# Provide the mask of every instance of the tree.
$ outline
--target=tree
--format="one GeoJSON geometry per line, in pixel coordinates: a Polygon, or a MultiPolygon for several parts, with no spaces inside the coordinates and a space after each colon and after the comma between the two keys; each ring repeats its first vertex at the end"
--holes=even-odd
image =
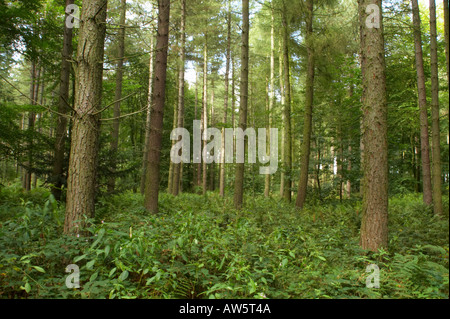
{"type": "MultiPolygon", "coordinates": [[[[181,0],[181,14],[180,37],[180,52],[179,63],[178,86],[178,128],[184,127],[184,109],[185,81],[185,76],[184,78],[185,70],[185,29],[186,7],[186,0],[181,0]]],[[[177,163],[179,164],[174,164],[174,168],[172,190],[173,195],[177,196],[179,192],[179,188],[181,176],[181,171],[182,163],[177,163]]]]}
{"type": "MultiPolygon", "coordinates": [[[[223,124],[227,123],[228,118],[227,120],[229,101],[229,79],[230,71],[231,49],[231,1],[228,1],[227,26],[227,38],[226,61],[225,82],[224,105],[224,113],[223,124]]],[[[220,171],[219,190],[220,196],[224,197],[225,193],[225,139],[225,128],[223,128],[222,131],[221,157],[220,171]]]]}
{"type": "MultiPolygon", "coordinates": [[[[114,174],[116,170],[117,163],[115,158],[118,150],[119,140],[120,118],[121,110],[120,112],[122,94],[123,72],[125,45],[125,32],[126,10],[126,0],[121,0],[120,7],[119,29],[117,37],[118,45],[116,79],[114,109],[114,117],[112,127],[110,147],[112,159],[111,166],[111,172],[114,174]]],[[[109,177],[108,184],[108,192],[110,193],[114,191],[115,187],[115,176],[113,175],[109,177]]]]}
{"type": "Polygon", "coordinates": [[[140,185],[140,191],[143,196],[145,192],[146,178],[146,171],[148,164],[149,145],[150,131],[151,109],[153,101],[153,84],[154,62],[154,36],[152,33],[150,42],[149,75],[147,106],[146,115],[144,144],[142,166],[142,173],[140,185]]]}
{"type": "Polygon", "coordinates": [[[449,91],[450,89],[449,68],[449,0],[443,0],[444,20],[444,34],[445,46],[446,64],[447,78],[449,91]]]}
{"type": "Polygon", "coordinates": [[[100,114],[98,110],[101,104],[102,94],[102,84],[104,45],[106,25],[107,0],[86,0],[83,4],[80,25],[76,65],[75,110],[74,110],[68,181],[64,233],[69,234],[79,234],[82,224],[83,216],[93,217],[95,212],[95,199],[99,136],[100,128],[100,114]]]}
{"type": "Polygon", "coordinates": [[[291,188],[292,152],[291,120],[291,96],[290,73],[290,65],[289,42],[290,35],[288,22],[287,19],[287,9],[286,4],[283,0],[282,18],[283,30],[283,47],[284,75],[284,88],[285,100],[283,112],[284,116],[284,133],[283,138],[284,152],[283,157],[284,181],[283,198],[290,202],[291,200],[291,188]]]}
{"type": "Polygon", "coordinates": [[[148,164],[146,175],[146,187],[144,199],[145,208],[152,213],[158,213],[158,202],[160,178],[160,163],[162,140],[163,117],[166,88],[167,64],[167,57],[170,19],[170,0],[158,0],[158,30],[156,48],[157,52],[156,57],[154,87],[154,103],[151,108],[150,131],[149,137],[148,164]]]}
{"type": "Polygon", "coordinates": [[[308,0],[306,4],[307,13],[306,26],[306,32],[307,60],[307,73],[305,93],[306,97],[305,102],[305,109],[303,133],[303,140],[301,149],[300,172],[300,177],[296,202],[296,206],[301,209],[305,202],[307,189],[310,154],[310,150],[312,127],[312,111],[314,99],[314,88],[315,66],[315,58],[312,38],[313,34],[313,22],[314,0],[308,0]]]}
{"type": "Polygon", "coordinates": [[[443,214],[441,182],[441,164],[440,141],[440,129],[439,120],[440,116],[439,111],[439,90],[438,67],[437,40],[436,19],[436,13],[435,0],[430,0],[429,6],[430,14],[430,41],[431,73],[431,90],[432,100],[431,104],[432,118],[432,179],[433,205],[433,209],[435,214],[439,216],[443,214]]]}
{"type": "MultiPolygon", "coordinates": [[[[245,131],[247,126],[247,117],[248,95],[249,57],[249,32],[250,28],[249,21],[249,0],[242,0],[242,36],[241,59],[241,72],[240,95],[239,124],[239,128],[245,131]]],[[[245,163],[236,163],[234,198],[234,205],[236,209],[241,209],[243,202],[244,170],[245,163]]]]}
{"type": "MultiPolygon", "coordinates": [[[[56,140],[54,148],[54,158],[52,176],[53,187],[52,188],[52,193],[56,200],[60,200],[61,196],[61,190],[63,179],[62,177],[64,169],[65,145],[67,130],[67,117],[63,115],[68,113],[69,109],[68,105],[69,97],[70,75],[71,65],[69,61],[72,57],[72,53],[73,49],[72,40],[73,33],[71,28],[67,27],[65,18],[64,22],[63,45],[61,60],[60,80],[58,106],[58,112],[62,115],[58,115],[56,128],[55,130],[56,140]]],[[[66,7],[74,3],[74,0],[65,0],[66,7]]],[[[66,18],[68,17],[68,13],[66,13],[66,18]]]]}
{"type": "Polygon", "coordinates": [[[423,191],[423,200],[426,205],[431,205],[432,203],[431,168],[430,163],[429,148],[428,117],[424,69],[422,48],[420,14],[417,0],[411,0],[412,6],[414,30],[415,55],[416,61],[418,96],[420,115],[420,133],[421,153],[422,169],[423,191]]]}
{"type": "Polygon", "coordinates": [[[382,13],[382,0],[359,0],[358,4],[360,28],[361,52],[362,86],[363,90],[362,97],[364,151],[363,166],[363,197],[360,242],[362,249],[376,251],[380,248],[387,248],[388,240],[388,168],[387,117],[385,58],[382,13]]]}

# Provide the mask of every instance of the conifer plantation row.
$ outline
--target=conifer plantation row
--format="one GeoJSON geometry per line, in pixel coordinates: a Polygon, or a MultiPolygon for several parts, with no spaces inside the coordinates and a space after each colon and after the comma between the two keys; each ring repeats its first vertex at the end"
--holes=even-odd
{"type": "Polygon", "coordinates": [[[66,298],[85,299],[346,299],[350,298],[441,299],[449,298],[449,0],[0,0],[0,299],[66,298]]]}

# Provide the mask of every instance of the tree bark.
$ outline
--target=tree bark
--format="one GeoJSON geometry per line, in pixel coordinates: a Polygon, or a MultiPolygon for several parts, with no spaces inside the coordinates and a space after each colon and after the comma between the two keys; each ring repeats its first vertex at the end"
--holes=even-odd
{"type": "Polygon", "coordinates": [[[77,59],[75,107],[73,118],[72,136],[70,157],[64,233],[69,234],[80,234],[84,217],[93,218],[95,211],[95,199],[98,153],[98,144],[100,129],[100,115],[98,111],[101,103],[104,45],[106,25],[107,0],[86,0],[83,4],[78,42],[77,59]]]}
{"type": "Polygon", "coordinates": [[[126,8],[126,0],[121,0],[120,6],[119,29],[117,38],[118,42],[118,51],[117,60],[118,58],[116,73],[115,100],[113,112],[113,117],[110,146],[111,156],[111,164],[110,171],[112,175],[108,177],[107,188],[108,193],[112,193],[115,188],[115,174],[117,167],[117,155],[119,140],[120,118],[121,113],[120,108],[121,103],[120,101],[122,94],[123,70],[124,49],[125,41],[125,30],[126,8]]]}
{"type": "MultiPolygon", "coordinates": [[[[250,30],[249,21],[249,0],[242,0],[242,39],[241,62],[241,72],[240,95],[239,125],[239,126],[244,132],[247,127],[247,117],[248,95],[249,57],[249,28],[250,30]]],[[[244,169],[246,164],[237,162],[236,167],[234,197],[234,205],[236,209],[241,209],[243,204],[244,169]]]]}
{"type": "Polygon", "coordinates": [[[146,187],[144,199],[145,208],[151,213],[158,213],[158,201],[160,178],[160,163],[162,140],[163,119],[165,96],[165,91],[167,71],[167,58],[169,31],[170,15],[170,0],[158,0],[158,31],[156,49],[157,47],[155,72],[154,95],[154,103],[151,109],[150,132],[149,136],[148,165],[146,175],[146,187]]]}
{"type": "MultiPolygon", "coordinates": [[[[224,113],[223,124],[227,123],[228,118],[227,120],[229,101],[229,78],[230,68],[231,46],[231,3],[229,0],[228,3],[227,40],[226,61],[225,82],[224,105],[224,113]]],[[[223,198],[225,195],[225,181],[226,177],[225,172],[225,127],[222,130],[221,156],[220,167],[219,193],[223,198]]]]}
{"type": "Polygon", "coordinates": [[[436,216],[441,216],[443,213],[442,195],[441,184],[441,165],[440,142],[440,127],[439,120],[440,116],[439,111],[439,90],[438,67],[437,40],[436,17],[436,13],[435,0],[430,0],[429,4],[430,16],[430,46],[431,68],[431,86],[432,100],[431,104],[432,118],[432,184],[433,209],[436,216]]]}
{"type": "Polygon", "coordinates": [[[426,93],[425,78],[423,60],[421,33],[420,11],[419,11],[418,0],[411,0],[412,5],[414,32],[415,54],[417,78],[418,94],[418,99],[420,114],[420,132],[421,152],[422,170],[423,192],[423,202],[427,205],[432,205],[432,199],[431,170],[430,161],[429,146],[428,115],[426,93]]]}
{"type": "MultiPolygon", "coordinates": [[[[185,75],[184,77],[185,69],[185,30],[186,8],[186,0],[181,0],[181,15],[180,38],[180,58],[179,60],[180,66],[178,78],[178,125],[179,129],[184,126],[184,107],[185,75]]],[[[181,177],[181,171],[182,163],[174,164],[174,175],[172,187],[172,191],[173,195],[177,196],[179,192],[179,189],[181,177]]]]}
{"type": "Polygon", "coordinates": [[[121,104],[120,100],[122,96],[123,70],[123,65],[125,45],[125,32],[126,10],[126,0],[121,0],[120,6],[120,13],[119,24],[120,28],[118,32],[118,58],[116,74],[115,99],[113,116],[114,118],[112,125],[110,148],[111,154],[111,168],[110,168],[112,176],[109,175],[107,189],[109,194],[115,190],[115,174],[117,167],[117,154],[119,142],[120,116],[121,112],[120,108],[121,104]]]}
{"type": "MultiPolygon", "coordinates": [[[[203,69],[203,78],[202,113],[202,136],[206,132],[208,125],[207,99],[207,82],[208,76],[207,78],[208,66],[208,37],[206,33],[205,36],[204,54],[203,69]]],[[[207,191],[207,164],[203,157],[203,151],[202,154],[202,194],[205,195],[207,191]]],[[[203,150],[205,150],[207,145],[207,141],[203,139],[203,150]]]]}
{"type": "Polygon", "coordinates": [[[363,249],[367,250],[376,251],[381,248],[387,248],[388,242],[388,167],[387,152],[388,148],[387,137],[387,113],[386,90],[385,61],[385,55],[382,18],[382,5],[381,0],[359,0],[358,4],[359,10],[361,41],[362,95],[364,152],[363,169],[364,173],[363,184],[363,193],[362,216],[360,238],[360,243],[363,249]],[[374,4],[379,8],[379,25],[371,28],[365,23],[369,16],[366,12],[367,6],[374,4]]]}
{"type": "Polygon", "coordinates": [[[306,195],[308,183],[310,154],[310,150],[312,126],[312,115],[314,92],[315,63],[315,59],[312,39],[313,31],[313,12],[314,4],[313,0],[308,0],[306,5],[307,7],[306,36],[307,56],[308,54],[307,67],[306,92],[304,121],[303,134],[303,142],[301,148],[300,171],[300,176],[296,201],[296,207],[302,209],[306,200],[306,195]]]}
{"type": "Polygon", "coordinates": [[[444,21],[444,35],[445,45],[446,63],[446,67],[448,86],[450,92],[449,66],[449,0],[443,0],[444,21]]]}
{"type": "MultiPolygon", "coordinates": [[[[54,148],[54,157],[52,175],[52,181],[53,185],[51,189],[52,193],[56,200],[61,200],[61,188],[63,184],[64,163],[65,151],[65,144],[67,136],[67,117],[58,114],[56,128],[55,130],[56,140],[54,148]]],[[[69,61],[71,59],[73,50],[72,41],[73,32],[71,28],[67,28],[64,19],[63,47],[62,52],[62,60],[60,74],[60,82],[58,104],[58,113],[63,114],[67,114],[69,111],[68,104],[69,98],[70,76],[71,65],[69,61]]],[[[65,0],[66,7],[74,2],[74,0],[65,0]]],[[[66,12],[66,19],[68,15],[66,12]]]]}
{"type": "Polygon", "coordinates": [[[142,169],[142,173],[140,187],[140,191],[143,196],[145,192],[146,178],[146,172],[148,165],[148,155],[150,135],[150,128],[151,112],[153,97],[153,84],[154,62],[154,51],[153,53],[154,45],[154,37],[152,34],[151,39],[150,48],[149,71],[148,97],[146,120],[145,133],[144,149],[143,154],[142,169]]]}

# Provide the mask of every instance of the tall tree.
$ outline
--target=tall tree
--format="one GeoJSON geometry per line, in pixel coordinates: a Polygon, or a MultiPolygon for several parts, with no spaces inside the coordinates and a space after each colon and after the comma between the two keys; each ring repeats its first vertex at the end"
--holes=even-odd
{"type": "Polygon", "coordinates": [[[425,78],[422,47],[420,13],[419,11],[418,0],[411,0],[412,5],[414,32],[415,54],[417,78],[419,108],[420,112],[420,133],[421,153],[422,169],[423,191],[423,202],[427,205],[431,205],[432,203],[431,169],[430,163],[429,144],[428,121],[428,115],[426,93],[425,78]]]}
{"type": "Polygon", "coordinates": [[[146,173],[146,186],[144,202],[146,208],[150,213],[158,213],[158,202],[160,178],[160,163],[162,140],[163,117],[164,111],[165,94],[167,70],[167,59],[169,32],[170,16],[170,0],[158,0],[158,29],[156,49],[157,50],[156,57],[155,75],[154,84],[154,102],[151,109],[150,127],[148,157],[148,165],[146,173]]]}
{"type": "MultiPolygon", "coordinates": [[[[111,172],[114,174],[117,168],[116,157],[118,149],[119,141],[120,118],[121,110],[120,111],[122,92],[124,55],[125,49],[125,32],[126,10],[126,0],[121,0],[120,7],[119,29],[118,34],[118,47],[117,62],[116,79],[114,109],[114,118],[112,126],[111,139],[110,146],[112,162],[111,163],[111,172]]],[[[110,193],[114,191],[115,187],[115,175],[109,177],[108,182],[108,192],[110,193]]]]}
{"type": "Polygon", "coordinates": [[[441,165],[440,142],[440,128],[439,121],[440,117],[439,110],[439,90],[438,67],[437,38],[436,15],[436,11],[435,0],[430,0],[429,4],[430,16],[430,47],[431,69],[431,90],[432,100],[431,104],[432,118],[432,180],[433,206],[434,213],[439,216],[443,214],[441,182],[441,165]]]}
{"type": "MultiPolygon", "coordinates": [[[[273,4],[271,1],[271,34],[270,39],[271,37],[270,56],[270,76],[268,85],[269,87],[268,97],[269,99],[268,108],[267,113],[268,111],[268,116],[266,137],[267,141],[267,149],[269,149],[269,146],[272,141],[270,141],[270,129],[272,125],[273,118],[272,113],[273,108],[275,99],[275,86],[274,88],[275,80],[274,72],[275,66],[275,36],[274,38],[275,20],[273,4]]],[[[265,189],[264,191],[265,197],[269,197],[270,193],[270,187],[271,175],[267,174],[265,178],[265,189]]]]}
{"type": "MultiPolygon", "coordinates": [[[[224,104],[224,113],[223,124],[227,123],[227,119],[229,102],[229,79],[230,69],[231,47],[231,1],[228,1],[227,26],[227,39],[226,60],[225,81],[224,104]]],[[[222,197],[225,195],[225,141],[225,127],[222,130],[222,136],[220,169],[219,192],[222,197]]]]}
{"type": "Polygon", "coordinates": [[[312,38],[313,36],[313,22],[314,0],[308,0],[306,3],[307,16],[306,21],[306,38],[305,38],[307,50],[307,72],[305,92],[306,97],[305,100],[305,108],[303,134],[303,140],[301,148],[300,171],[300,177],[298,186],[298,190],[296,202],[296,206],[301,209],[304,205],[306,197],[310,156],[310,150],[312,127],[312,116],[313,108],[314,88],[315,66],[315,58],[312,38]]]}
{"type": "Polygon", "coordinates": [[[154,50],[154,36],[152,33],[150,43],[149,73],[148,93],[147,102],[146,118],[145,133],[145,137],[143,154],[142,167],[142,173],[140,185],[140,191],[143,196],[145,192],[146,178],[146,172],[148,165],[149,144],[150,136],[150,130],[151,110],[153,99],[153,84],[154,62],[154,55],[155,57],[154,50]]]}
{"type": "MultiPolygon", "coordinates": [[[[53,185],[51,191],[56,200],[61,200],[61,189],[63,182],[64,161],[65,153],[65,144],[67,133],[67,117],[63,114],[67,114],[69,110],[68,104],[69,98],[70,76],[71,65],[69,61],[71,59],[73,50],[72,39],[73,34],[72,29],[67,27],[65,19],[64,22],[64,26],[62,56],[61,60],[60,81],[58,103],[58,114],[55,132],[56,138],[54,149],[54,155],[52,175],[52,179],[53,185]]],[[[65,2],[66,6],[73,4],[75,0],[66,0],[65,2]]],[[[66,19],[69,14],[66,12],[66,19]]]]}
{"type": "Polygon", "coordinates": [[[360,26],[362,85],[363,137],[364,141],[363,178],[363,193],[362,216],[360,238],[360,243],[363,249],[367,250],[376,251],[380,248],[386,248],[388,244],[388,167],[387,118],[386,83],[385,66],[385,55],[382,14],[382,0],[359,0],[358,5],[360,26]]]}
{"type": "Polygon", "coordinates": [[[64,230],[65,234],[74,234],[80,232],[80,222],[85,214],[88,217],[93,217],[95,212],[95,198],[98,152],[98,144],[100,128],[100,114],[98,110],[101,104],[102,94],[102,83],[104,46],[106,27],[107,0],[86,0],[83,4],[80,25],[76,65],[75,111],[73,117],[73,122],[67,194],[64,230]]]}
{"type": "Polygon", "coordinates": [[[446,64],[446,68],[448,85],[449,91],[450,89],[449,68],[449,0],[443,0],[444,21],[444,34],[445,46],[446,64]]]}
{"type": "Polygon", "coordinates": [[[292,162],[292,148],[291,125],[291,96],[290,73],[290,62],[289,43],[290,33],[287,18],[287,9],[285,1],[283,1],[282,19],[283,29],[283,49],[284,71],[284,86],[285,100],[283,112],[284,116],[284,134],[283,138],[284,150],[283,162],[284,174],[284,183],[283,198],[290,202],[291,200],[291,184],[292,176],[291,178],[292,162]]]}
{"type": "MultiPolygon", "coordinates": [[[[250,28],[249,21],[249,0],[242,0],[242,33],[241,56],[241,72],[240,95],[239,124],[239,128],[245,131],[247,127],[247,115],[248,97],[249,59],[249,32],[250,28]]],[[[243,202],[244,170],[245,163],[236,163],[234,198],[234,205],[236,209],[241,209],[243,202]]]]}
{"type": "MultiPolygon", "coordinates": [[[[202,104],[202,135],[203,137],[208,127],[207,96],[207,91],[208,85],[207,87],[208,75],[208,35],[205,31],[204,40],[205,38],[203,57],[203,81],[202,104]]],[[[202,192],[204,196],[207,191],[207,164],[202,155],[202,192]]],[[[203,141],[203,150],[205,150],[207,143],[206,138],[203,141]]]]}
{"type": "MultiPolygon", "coordinates": [[[[185,30],[186,8],[186,0],[181,0],[181,12],[180,35],[180,52],[179,63],[178,86],[178,114],[177,118],[178,122],[178,128],[184,127],[184,114],[185,76],[184,77],[185,71],[185,30]]],[[[173,195],[177,196],[179,192],[179,189],[181,177],[181,171],[182,163],[177,163],[179,164],[174,164],[174,171],[173,176],[172,191],[173,195]]]]}

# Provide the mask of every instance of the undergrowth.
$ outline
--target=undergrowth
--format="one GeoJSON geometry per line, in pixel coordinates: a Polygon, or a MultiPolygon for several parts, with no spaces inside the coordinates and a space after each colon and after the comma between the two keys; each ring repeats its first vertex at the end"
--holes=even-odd
{"type": "MultiPolygon", "coordinates": [[[[87,220],[89,236],[77,238],[61,235],[65,209],[46,190],[37,190],[30,194],[22,193],[16,189],[2,188],[0,195],[0,298],[303,298],[449,298],[449,233],[448,213],[438,220],[424,205],[418,195],[410,194],[395,197],[390,200],[389,225],[389,250],[375,253],[364,252],[359,246],[360,203],[355,201],[339,204],[306,207],[300,213],[291,205],[277,199],[267,199],[263,197],[247,197],[244,210],[234,210],[231,196],[223,199],[214,193],[208,193],[207,197],[185,193],[176,198],[165,193],[160,196],[160,214],[150,215],[145,212],[141,195],[129,192],[99,199],[96,209],[96,219],[87,220]],[[66,266],[76,264],[80,270],[80,287],[69,289],[66,285],[66,266]],[[380,288],[366,288],[367,266],[375,263],[380,269],[380,288]]],[[[444,197],[444,203],[448,212],[448,197],[444,197]]]]}

